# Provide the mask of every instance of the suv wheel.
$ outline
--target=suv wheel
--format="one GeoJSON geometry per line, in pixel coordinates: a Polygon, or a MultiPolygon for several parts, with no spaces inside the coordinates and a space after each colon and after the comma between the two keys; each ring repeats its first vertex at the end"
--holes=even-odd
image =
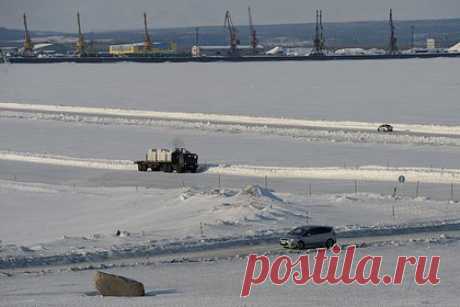
{"type": "Polygon", "coordinates": [[[328,239],[325,244],[326,248],[330,249],[335,243],[333,239],[328,239]]]}
{"type": "Polygon", "coordinates": [[[305,245],[303,241],[298,241],[297,244],[297,248],[302,250],[305,249],[305,245]]]}

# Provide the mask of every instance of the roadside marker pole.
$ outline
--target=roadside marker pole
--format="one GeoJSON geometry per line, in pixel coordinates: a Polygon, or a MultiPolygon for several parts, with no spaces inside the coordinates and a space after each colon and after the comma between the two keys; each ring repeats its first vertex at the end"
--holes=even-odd
{"type": "Polygon", "coordinates": [[[419,196],[420,189],[419,184],[420,184],[419,181],[417,181],[416,186],[416,198],[420,197],[419,196]]]}
{"type": "Polygon", "coordinates": [[[358,182],[356,179],[354,182],[354,191],[356,195],[358,192],[358,182]]]}
{"type": "Polygon", "coordinates": [[[452,182],[451,187],[450,195],[450,199],[453,203],[454,199],[454,185],[452,182]]]}
{"type": "Polygon", "coordinates": [[[221,176],[219,173],[218,178],[218,186],[220,190],[221,187],[221,176]]]}

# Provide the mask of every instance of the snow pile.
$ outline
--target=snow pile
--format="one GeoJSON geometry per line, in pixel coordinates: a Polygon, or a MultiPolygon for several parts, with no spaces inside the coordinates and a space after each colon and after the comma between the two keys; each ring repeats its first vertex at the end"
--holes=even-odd
{"type": "Polygon", "coordinates": [[[460,53],[460,42],[458,43],[457,44],[453,46],[448,49],[448,52],[453,53],[460,53]]]}
{"type": "Polygon", "coordinates": [[[339,55],[345,56],[348,55],[354,55],[352,56],[359,55],[380,55],[385,54],[385,50],[381,49],[374,48],[370,49],[356,48],[342,48],[344,49],[339,49],[334,52],[334,54],[339,55]]]}

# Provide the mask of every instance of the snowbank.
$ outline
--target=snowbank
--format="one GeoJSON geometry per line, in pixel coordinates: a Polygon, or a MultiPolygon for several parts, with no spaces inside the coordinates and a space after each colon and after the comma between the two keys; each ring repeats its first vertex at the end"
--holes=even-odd
{"type": "MultiPolygon", "coordinates": [[[[253,126],[293,128],[306,128],[348,130],[375,131],[381,123],[346,121],[309,120],[282,118],[212,114],[198,113],[164,112],[103,108],[50,105],[40,105],[17,103],[0,103],[0,109],[12,111],[35,112],[39,112],[57,114],[68,114],[115,117],[119,117],[131,119],[151,119],[196,122],[202,122],[212,124],[235,124],[253,126]]],[[[401,124],[394,124],[396,132],[413,133],[433,135],[445,135],[460,136],[460,126],[450,126],[419,124],[401,124]]]]}
{"type": "MultiPolygon", "coordinates": [[[[286,167],[268,166],[213,164],[202,164],[199,171],[202,173],[252,177],[287,178],[330,179],[396,182],[401,175],[405,176],[406,182],[417,182],[449,184],[454,183],[460,183],[460,169],[449,169],[414,167],[361,166],[356,168],[332,167],[286,167]]],[[[132,161],[126,160],[90,159],[77,158],[66,156],[47,154],[27,153],[7,151],[0,151],[0,160],[16,161],[61,166],[97,169],[117,170],[126,171],[137,171],[137,166],[132,161]]]]}

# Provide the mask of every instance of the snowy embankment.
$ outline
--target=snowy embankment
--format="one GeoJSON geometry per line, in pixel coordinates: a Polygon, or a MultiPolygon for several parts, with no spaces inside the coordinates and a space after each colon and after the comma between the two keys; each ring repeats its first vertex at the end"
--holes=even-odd
{"type": "Polygon", "coordinates": [[[307,199],[302,195],[279,193],[256,186],[250,186],[240,189],[210,189],[188,188],[166,190],[150,188],[120,187],[115,188],[95,187],[80,187],[9,181],[0,180],[0,260],[0,269],[18,267],[97,261],[120,258],[139,257],[222,248],[235,248],[256,243],[273,242],[288,230],[304,223],[333,225],[341,238],[361,238],[371,236],[397,236],[435,231],[460,230],[460,206],[443,201],[434,201],[422,197],[418,198],[400,197],[397,201],[391,196],[365,193],[350,194],[314,195],[307,199]]]}
{"type": "MultiPolygon", "coordinates": [[[[447,169],[415,167],[360,166],[355,168],[333,167],[286,167],[268,166],[213,164],[201,165],[200,173],[236,176],[279,178],[294,178],[338,180],[353,180],[395,182],[402,174],[408,182],[417,182],[443,184],[460,183],[460,169],[447,169]]],[[[136,171],[137,167],[132,161],[126,160],[90,159],[78,158],[60,155],[6,151],[0,151],[0,160],[25,162],[61,166],[97,169],[131,171],[136,171]]]]}
{"type": "Polygon", "coordinates": [[[460,146],[460,126],[455,126],[420,124],[394,124],[396,132],[389,134],[377,133],[376,129],[381,123],[345,121],[310,120],[286,118],[262,117],[216,114],[163,112],[121,109],[50,105],[42,105],[15,103],[0,103],[0,116],[11,118],[51,120],[97,124],[119,124],[169,127],[179,129],[194,129],[232,133],[254,133],[270,135],[286,136],[305,139],[310,141],[323,140],[334,142],[406,144],[460,146]]]}
{"type": "MultiPolygon", "coordinates": [[[[65,114],[74,114],[134,118],[146,118],[164,120],[203,122],[227,124],[256,125],[260,126],[275,127],[312,128],[326,129],[375,131],[381,123],[346,121],[307,120],[301,119],[280,118],[268,117],[259,117],[235,115],[171,112],[166,112],[105,108],[52,105],[43,105],[16,103],[0,103],[0,109],[6,110],[32,112],[39,112],[65,114]]],[[[401,131],[411,133],[446,135],[455,135],[460,136],[460,126],[425,125],[419,124],[396,124],[396,131],[401,131]]]]}

